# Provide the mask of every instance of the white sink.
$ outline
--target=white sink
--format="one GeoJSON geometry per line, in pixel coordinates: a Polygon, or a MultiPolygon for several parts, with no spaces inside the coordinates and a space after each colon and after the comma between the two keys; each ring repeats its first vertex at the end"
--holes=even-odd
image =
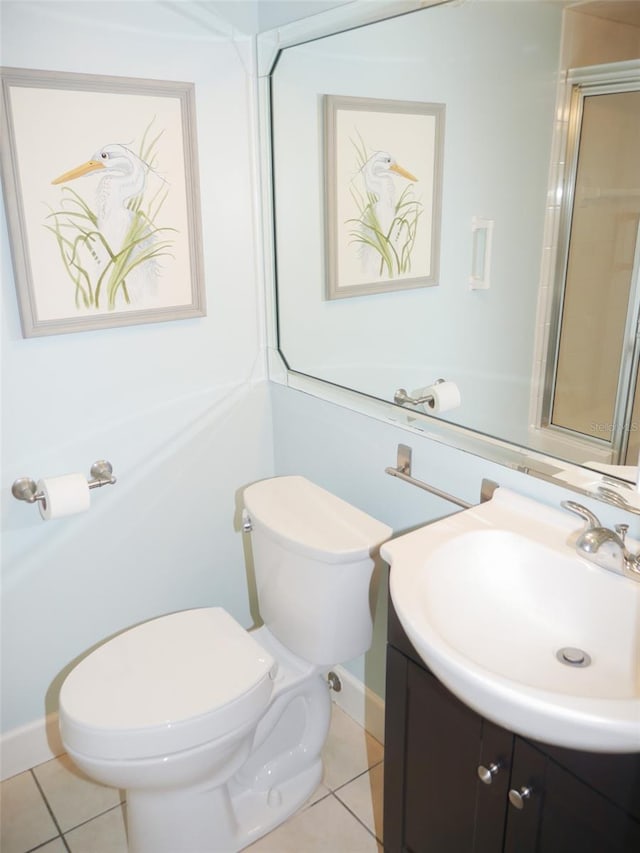
{"type": "Polygon", "coordinates": [[[519,734],[551,744],[600,752],[640,752],[640,584],[595,566],[575,553],[574,543],[582,522],[571,514],[551,509],[500,487],[490,502],[447,518],[384,544],[381,555],[391,564],[390,589],[395,609],[408,637],[428,667],[461,700],[487,718],[519,734]],[[567,655],[582,665],[563,663],[556,655],[568,647],[567,655]]]}

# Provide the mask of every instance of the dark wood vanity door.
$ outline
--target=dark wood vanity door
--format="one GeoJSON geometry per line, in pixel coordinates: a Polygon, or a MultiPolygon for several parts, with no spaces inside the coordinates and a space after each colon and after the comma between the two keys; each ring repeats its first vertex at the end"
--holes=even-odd
{"type": "MultiPolygon", "coordinates": [[[[520,794],[522,807],[518,808],[509,801],[509,791],[507,795],[507,821],[504,848],[504,853],[542,853],[538,841],[540,819],[545,803],[545,776],[547,760],[544,755],[524,741],[516,737],[514,747],[513,760],[509,790],[520,794]],[[525,789],[530,792],[527,796],[523,796],[525,789]]],[[[579,847],[574,847],[574,853],[583,853],[579,847]]],[[[563,853],[560,849],[548,853],[563,853]]],[[[564,853],[570,853],[569,849],[564,853]]]]}
{"type": "Polygon", "coordinates": [[[536,748],[517,737],[514,754],[511,787],[517,789],[522,785],[531,787],[532,791],[521,812],[509,805],[504,853],[638,853],[640,849],[640,824],[587,782],[579,779],[536,748]]]}
{"type": "Polygon", "coordinates": [[[509,771],[513,736],[484,720],[461,703],[431,675],[389,647],[390,665],[387,684],[395,696],[393,717],[388,718],[385,749],[385,850],[418,853],[493,853],[502,848],[509,771]],[[500,763],[500,769],[489,785],[483,784],[478,777],[478,765],[500,763]]]}
{"type": "Polygon", "coordinates": [[[545,783],[547,794],[544,812],[541,817],[539,833],[539,850],[543,853],[571,853],[575,850],[585,853],[638,853],[640,849],[640,824],[633,820],[618,807],[583,782],[577,779],[561,767],[549,761],[545,783]]]}
{"type": "Polygon", "coordinates": [[[492,775],[490,784],[479,783],[477,790],[476,825],[473,853],[495,853],[502,850],[503,845],[514,741],[513,734],[486,720],[482,720],[481,765],[485,770],[493,766],[497,768],[492,775]]]}
{"type": "Polygon", "coordinates": [[[481,725],[479,717],[460,703],[452,700],[451,694],[443,688],[437,680],[412,663],[408,663],[408,694],[406,723],[408,748],[405,761],[405,826],[404,837],[406,849],[412,853],[468,853],[474,847],[477,776],[481,735],[481,725]]]}
{"type": "Polygon", "coordinates": [[[406,656],[389,645],[387,651],[385,722],[384,802],[383,806],[384,844],[385,853],[402,853],[404,829],[404,798],[405,794],[404,775],[404,767],[407,748],[405,723],[406,717],[406,698],[407,672],[409,661],[406,656]],[[393,697],[391,702],[388,697],[393,697]]]}

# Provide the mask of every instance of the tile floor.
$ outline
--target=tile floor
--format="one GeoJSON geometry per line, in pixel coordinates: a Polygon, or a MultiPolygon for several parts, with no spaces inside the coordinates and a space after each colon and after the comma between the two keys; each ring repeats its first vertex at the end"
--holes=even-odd
{"type": "MultiPolygon", "coordinates": [[[[383,747],[334,704],[330,734],[323,755],[325,766],[323,783],[305,807],[286,822],[248,848],[253,853],[382,853],[382,813],[383,747]]],[[[0,850],[4,853],[25,853],[36,850],[40,853],[127,853],[122,792],[95,784],[77,772],[65,755],[9,779],[1,784],[0,850]]]]}

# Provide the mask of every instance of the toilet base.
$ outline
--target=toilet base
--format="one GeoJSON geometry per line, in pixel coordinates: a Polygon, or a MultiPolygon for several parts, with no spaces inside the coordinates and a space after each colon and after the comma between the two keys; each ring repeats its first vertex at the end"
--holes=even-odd
{"type": "Polygon", "coordinates": [[[242,830],[238,840],[238,846],[233,848],[234,852],[245,848],[278,826],[299,809],[313,794],[320,784],[323,773],[322,761],[319,757],[316,761],[295,777],[274,788],[267,792],[247,791],[234,800],[234,804],[242,830]]]}
{"type": "Polygon", "coordinates": [[[322,777],[322,760],[318,758],[296,776],[267,791],[244,790],[231,797],[227,786],[171,791],[129,791],[127,802],[127,824],[129,853],[237,853],[279,825],[301,807],[317,789],[322,777]]]}

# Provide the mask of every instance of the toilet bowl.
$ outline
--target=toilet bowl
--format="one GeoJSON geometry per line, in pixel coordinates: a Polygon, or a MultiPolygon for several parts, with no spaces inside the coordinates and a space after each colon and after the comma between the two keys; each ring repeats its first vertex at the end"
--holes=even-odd
{"type": "Polygon", "coordinates": [[[78,767],[94,780],[127,790],[127,832],[130,853],[230,853],[243,849],[296,811],[316,789],[322,777],[321,751],[329,731],[330,699],[325,673],[328,667],[363,653],[371,643],[371,624],[368,595],[375,551],[392,530],[301,477],[283,477],[254,484],[245,490],[246,526],[250,527],[259,604],[264,625],[248,632],[220,607],[199,608],[165,615],[126,630],[94,650],[71,671],[61,687],[59,716],[63,744],[78,767]]]}

